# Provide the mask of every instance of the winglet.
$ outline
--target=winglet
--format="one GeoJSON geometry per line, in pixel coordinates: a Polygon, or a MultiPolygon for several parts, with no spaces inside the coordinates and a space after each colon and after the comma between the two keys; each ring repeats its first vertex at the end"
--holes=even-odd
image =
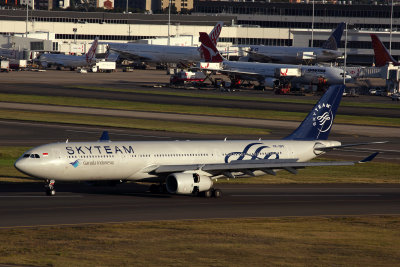
{"type": "Polygon", "coordinates": [[[358,162],[359,163],[366,163],[371,161],[381,152],[376,152],[363,159],[358,162]]]}
{"type": "Polygon", "coordinates": [[[103,131],[103,132],[99,140],[99,141],[104,142],[109,142],[110,140],[109,136],[108,131],[103,131]]]}

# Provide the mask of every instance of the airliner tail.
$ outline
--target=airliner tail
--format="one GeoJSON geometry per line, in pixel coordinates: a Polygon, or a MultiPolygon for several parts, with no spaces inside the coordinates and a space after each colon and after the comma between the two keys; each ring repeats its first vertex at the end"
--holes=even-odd
{"type": "Polygon", "coordinates": [[[335,118],[336,112],[341,100],[345,87],[344,85],[332,85],[321,98],[308,115],[300,125],[293,133],[283,139],[287,140],[327,140],[335,118]]]}
{"type": "Polygon", "coordinates": [[[223,57],[222,57],[208,34],[204,32],[200,32],[200,41],[202,45],[200,47],[204,58],[206,62],[221,62],[223,61],[223,57]]]}
{"type": "Polygon", "coordinates": [[[374,51],[375,61],[375,65],[376,67],[380,67],[385,66],[388,62],[392,62],[396,65],[399,63],[392,57],[387,49],[380,40],[378,36],[374,34],[370,34],[374,51]]]}
{"type": "Polygon", "coordinates": [[[345,25],[344,21],[337,26],[337,27],[332,33],[328,39],[329,40],[326,40],[322,46],[322,48],[327,49],[333,50],[337,50],[340,45],[341,38],[344,30],[345,25]]]}

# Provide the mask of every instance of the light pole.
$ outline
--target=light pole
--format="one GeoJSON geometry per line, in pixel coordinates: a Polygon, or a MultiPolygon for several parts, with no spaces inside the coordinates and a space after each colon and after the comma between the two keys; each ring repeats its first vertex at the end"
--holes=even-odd
{"type": "Polygon", "coordinates": [[[28,35],[28,0],[26,0],[26,35],[25,33],[27,39],[28,35]]]}
{"type": "Polygon", "coordinates": [[[345,44],[344,51],[345,49],[344,54],[344,60],[343,77],[343,83],[345,86],[346,81],[345,80],[346,76],[346,72],[347,56],[347,44],[348,24],[346,21],[345,26],[345,44]]]}
{"type": "Polygon", "coordinates": [[[124,13],[128,14],[128,9],[129,5],[128,4],[128,0],[126,0],[126,12],[124,13]]]}
{"type": "Polygon", "coordinates": [[[171,8],[171,0],[169,0],[168,13],[168,47],[170,44],[170,24],[171,8]]]}
{"type": "Polygon", "coordinates": [[[314,23],[314,10],[315,6],[314,3],[315,5],[315,0],[313,0],[312,3],[312,25],[311,40],[311,47],[313,47],[313,39],[314,23]]]}
{"type": "Polygon", "coordinates": [[[391,55],[391,51],[392,37],[392,33],[393,17],[393,0],[391,2],[391,10],[390,25],[390,33],[389,48],[389,52],[391,55]]]}

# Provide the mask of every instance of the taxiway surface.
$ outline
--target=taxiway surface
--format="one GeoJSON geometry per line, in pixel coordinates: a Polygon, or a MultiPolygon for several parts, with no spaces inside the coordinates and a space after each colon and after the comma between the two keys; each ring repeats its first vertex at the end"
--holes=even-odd
{"type": "Polygon", "coordinates": [[[153,194],[146,192],[148,186],[133,184],[121,184],[114,188],[104,187],[93,187],[81,184],[57,184],[58,194],[53,197],[44,196],[41,183],[19,183],[1,185],[0,196],[0,227],[60,225],[137,221],[194,219],[264,217],[297,216],[335,216],[358,215],[387,215],[400,214],[400,185],[373,186],[365,185],[219,185],[225,195],[221,199],[159,194],[153,194]]]}

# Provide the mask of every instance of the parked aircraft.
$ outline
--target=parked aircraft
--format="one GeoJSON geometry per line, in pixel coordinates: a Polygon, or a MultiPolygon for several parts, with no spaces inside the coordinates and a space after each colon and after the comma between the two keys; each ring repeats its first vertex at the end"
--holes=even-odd
{"type": "Polygon", "coordinates": [[[247,56],[240,59],[240,61],[249,61],[264,62],[279,63],[292,64],[311,63],[326,62],[331,61],[343,56],[343,52],[337,51],[344,29],[345,23],[340,23],[321,47],[295,47],[273,46],[255,45],[251,45],[247,56]]]}
{"type": "MultiPolygon", "coordinates": [[[[327,151],[343,147],[362,145],[358,144],[342,145],[339,141],[327,141],[344,89],[344,85],[332,86],[321,98],[298,128],[290,135],[280,140],[231,140],[177,141],[123,141],[111,142],[106,131],[98,142],[71,142],[46,144],[31,149],[24,153],[15,163],[15,167],[23,173],[46,181],[45,187],[47,195],[55,195],[55,181],[127,181],[158,182],[160,186],[153,184],[149,189],[154,192],[164,188],[171,194],[199,194],[208,197],[212,196],[219,197],[223,194],[219,189],[213,189],[213,179],[227,177],[231,178],[255,176],[266,174],[276,175],[276,170],[285,170],[296,175],[297,169],[313,166],[353,165],[358,162],[349,161],[345,162],[334,161],[328,162],[307,162],[327,151]]],[[[379,153],[375,153],[357,163],[370,161],[379,153]]]]}
{"type": "MultiPolygon", "coordinates": [[[[281,70],[300,69],[301,75],[298,77],[289,77],[290,81],[305,84],[318,84],[323,77],[328,85],[339,84],[343,83],[344,70],[334,67],[300,65],[266,63],[229,61],[224,59],[219,53],[217,49],[206,33],[202,32],[200,34],[200,40],[202,43],[203,54],[206,62],[221,62],[222,66],[220,72],[227,74],[228,76],[248,80],[256,80],[262,85],[270,87],[274,87],[278,81],[277,76],[277,71],[282,72],[278,75],[285,75],[281,70]]],[[[346,81],[351,81],[351,75],[346,75],[346,81]]]]}
{"type": "Polygon", "coordinates": [[[387,49],[380,40],[378,36],[374,34],[370,34],[374,51],[375,61],[375,66],[378,67],[382,67],[386,65],[390,62],[392,62],[394,66],[399,66],[400,64],[398,61],[397,61],[392,57],[387,49]]]}
{"type": "MultiPolygon", "coordinates": [[[[180,46],[158,45],[147,44],[129,43],[109,43],[109,49],[120,54],[123,58],[127,58],[132,60],[145,62],[164,63],[182,63],[197,62],[201,60],[201,51],[198,47],[180,46]]],[[[223,26],[223,22],[218,22],[209,35],[214,44],[216,44],[223,26]]]]}
{"type": "Polygon", "coordinates": [[[89,50],[85,55],[79,56],[74,55],[56,54],[49,53],[47,54],[43,54],[37,59],[43,67],[57,66],[58,68],[63,67],[74,69],[80,67],[87,67],[95,64],[96,60],[95,55],[98,43],[98,37],[96,37],[89,50]]]}

